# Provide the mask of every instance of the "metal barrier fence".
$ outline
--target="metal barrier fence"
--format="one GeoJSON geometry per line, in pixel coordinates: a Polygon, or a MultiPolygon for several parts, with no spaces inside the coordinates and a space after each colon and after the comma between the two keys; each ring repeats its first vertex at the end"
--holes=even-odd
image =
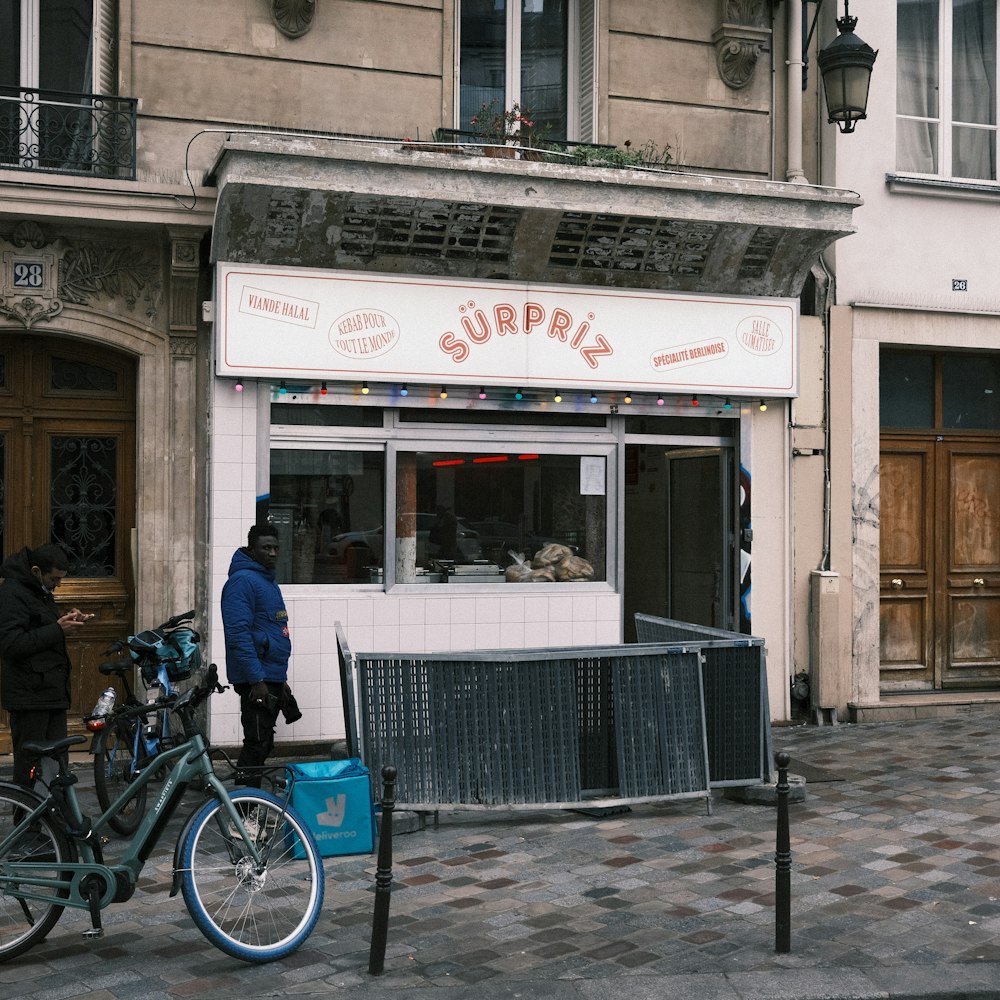
{"type": "Polygon", "coordinates": [[[704,798],[710,808],[710,782],[700,655],[695,651],[640,645],[552,650],[520,650],[439,654],[351,654],[338,628],[347,720],[357,715],[357,750],[375,776],[386,763],[397,767],[396,801],[399,808],[426,811],[448,808],[590,808],[683,798],[704,798]]]}
{"type": "Polygon", "coordinates": [[[743,786],[769,780],[774,758],[767,684],[766,651],[763,639],[734,632],[636,613],[635,622],[639,642],[664,644],[671,648],[699,651],[703,658],[702,671],[711,783],[713,787],[743,786]]]}

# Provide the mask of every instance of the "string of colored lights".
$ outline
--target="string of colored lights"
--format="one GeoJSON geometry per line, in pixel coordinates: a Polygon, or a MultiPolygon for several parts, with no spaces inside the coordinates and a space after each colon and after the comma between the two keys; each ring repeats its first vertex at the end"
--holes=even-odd
{"type": "MultiPolygon", "coordinates": [[[[323,397],[330,393],[327,381],[322,381],[317,390],[311,385],[297,385],[290,387],[283,378],[277,388],[278,395],[285,396],[292,390],[295,394],[308,395],[316,392],[323,397]]],[[[486,386],[479,386],[477,396],[480,401],[508,398],[502,390],[488,391],[486,386]]],[[[533,400],[522,386],[512,392],[512,398],[516,401],[544,401],[545,393],[541,390],[533,400]]],[[[718,408],[720,412],[730,412],[737,406],[728,395],[721,404],[708,404],[708,409],[718,408]]],[[[693,408],[702,408],[702,399],[697,393],[689,396],[688,405],[693,408]]],[[[551,401],[557,404],[562,403],[565,397],[561,390],[556,389],[551,392],[551,401]]],[[[588,395],[590,404],[598,404],[603,399],[597,390],[591,390],[588,395]]],[[[668,398],[660,391],[655,397],[655,405],[660,408],[667,404],[668,398]]],[[[405,397],[411,395],[408,383],[401,383],[398,390],[398,396],[405,397]]],[[[448,386],[441,385],[436,395],[443,401],[449,398],[448,386]]],[[[372,391],[367,381],[362,381],[358,391],[364,396],[370,395],[372,391]]],[[[620,398],[625,405],[632,405],[634,396],[628,389],[620,398]]],[[[245,381],[238,377],[234,383],[234,390],[239,393],[245,391],[245,381]]],[[[604,401],[613,405],[617,402],[618,393],[605,393],[604,401]]],[[[758,410],[765,413],[768,409],[768,401],[762,398],[756,401],[758,410]]],[[[669,400],[673,405],[681,405],[681,397],[675,396],[669,400]]]]}

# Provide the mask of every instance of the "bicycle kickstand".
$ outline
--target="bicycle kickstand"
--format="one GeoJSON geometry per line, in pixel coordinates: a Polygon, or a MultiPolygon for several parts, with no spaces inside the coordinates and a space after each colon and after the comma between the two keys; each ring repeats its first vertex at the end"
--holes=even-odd
{"type": "Polygon", "coordinates": [[[99,881],[94,877],[87,887],[87,896],[92,924],[92,927],[83,931],[82,936],[87,939],[99,938],[103,937],[103,930],[100,905],[100,888],[99,881]]]}

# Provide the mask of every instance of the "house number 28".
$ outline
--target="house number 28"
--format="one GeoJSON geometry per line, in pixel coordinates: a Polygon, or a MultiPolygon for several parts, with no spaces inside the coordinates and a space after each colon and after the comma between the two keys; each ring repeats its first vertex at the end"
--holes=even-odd
{"type": "Polygon", "coordinates": [[[22,262],[13,263],[13,284],[15,288],[42,288],[44,281],[44,265],[39,262],[22,262]]]}

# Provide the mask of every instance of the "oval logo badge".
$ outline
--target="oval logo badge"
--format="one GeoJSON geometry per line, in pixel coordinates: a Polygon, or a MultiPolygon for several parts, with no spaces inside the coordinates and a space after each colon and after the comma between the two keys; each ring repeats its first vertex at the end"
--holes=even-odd
{"type": "Polygon", "coordinates": [[[761,356],[771,355],[781,349],[783,340],[780,328],[773,322],[766,318],[758,316],[748,317],[741,321],[736,330],[737,341],[749,353],[761,356]]]}
{"type": "Polygon", "coordinates": [[[342,356],[355,360],[363,360],[388,353],[398,342],[400,335],[399,325],[395,318],[382,310],[358,308],[343,314],[334,321],[329,332],[330,345],[342,356]]]}

